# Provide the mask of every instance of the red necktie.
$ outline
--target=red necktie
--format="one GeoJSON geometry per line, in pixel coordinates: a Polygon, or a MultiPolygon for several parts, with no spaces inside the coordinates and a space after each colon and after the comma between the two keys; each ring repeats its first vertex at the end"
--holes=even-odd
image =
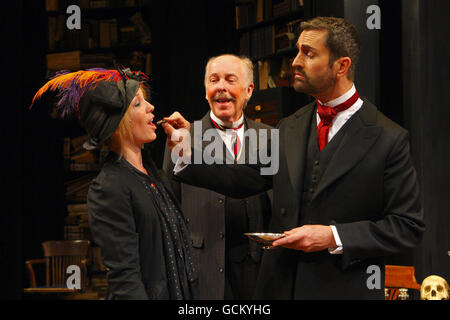
{"type": "Polygon", "coordinates": [[[211,120],[214,126],[218,129],[224,131],[228,129],[234,130],[232,132],[232,140],[231,142],[235,159],[238,160],[240,155],[241,148],[241,144],[237,131],[239,129],[244,125],[243,121],[238,127],[232,128],[228,128],[217,123],[211,118],[211,120]]]}
{"type": "Polygon", "coordinates": [[[333,107],[323,106],[317,99],[318,113],[321,120],[317,128],[317,134],[318,138],[319,148],[321,150],[325,147],[328,142],[328,134],[333,120],[339,112],[347,109],[351,106],[358,100],[359,96],[356,90],[352,97],[351,97],[343,103],[336,106],[337,107],[333,107]]]}

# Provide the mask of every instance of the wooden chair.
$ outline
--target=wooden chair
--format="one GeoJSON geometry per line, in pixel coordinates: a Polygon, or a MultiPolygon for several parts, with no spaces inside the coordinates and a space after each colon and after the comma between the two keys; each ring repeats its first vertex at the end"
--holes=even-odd
{"type": "Polygon", "coordinates": [[[405,266],[385,265],[385,288],[387,289],[386,300],[396,300],[401,297],[399,295],[402,289],[409,289],[420,290],[421,285],[417,283],[415,276],[415,268],[411,266],[405,266]]]}
{"type": "Polygon", "coordinates": [[[46,241],[42,243],[42,246],[45,258],[29,260],[25,261],[30,277],[30,287],[24,289],[24,293],[74,293],[84,291],[87,285],[87,269],[86,265],[88,252],[90,244],[89,240],[60,240],[58,241],[46,241]],[[75,265],[79,266],[81,275],[80,281],[81,285],[81,289],[72,289],[67,287],[67,278],[72,275],[67,273],[67,268],[71,265],[75,265]],[[38,286],[35,270],[33,266],[37,264],[45,264],[45,285],[38,286]]]}

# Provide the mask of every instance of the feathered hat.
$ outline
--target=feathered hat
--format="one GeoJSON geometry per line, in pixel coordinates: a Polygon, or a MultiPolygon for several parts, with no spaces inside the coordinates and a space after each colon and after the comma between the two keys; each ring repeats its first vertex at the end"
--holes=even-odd
{"type": "Polygon", "coordinates": [[[32,101],[30,109],[36,101],[47,91],[58,92],[59,99],[57,103],[57,107],[61,117],[66,117],[72,115],[77,114],[80,120],[81,124],[87,131],[89,138],[83,145],[84,149],[91,150],[96,149],[103,143],[114,133],[127,109],[141,85],[148,80],[147,76],[139,71],[134,72],[127,69],[109,70],[97,68],[93,69],[83,70],[72,72],[63,71],[59,73],[38,90],[32,101]]]}

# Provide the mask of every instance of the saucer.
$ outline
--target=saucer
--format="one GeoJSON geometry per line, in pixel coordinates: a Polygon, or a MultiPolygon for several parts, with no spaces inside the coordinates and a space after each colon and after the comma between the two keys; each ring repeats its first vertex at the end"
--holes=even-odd
{"type": "Polygon", "coordinates": [[[261,244],[263,249],[273,249],[272,243],[276,240],[286,236],[285,234],[281,233],[244,233],[248,238],[252,240],[261,244]]]}

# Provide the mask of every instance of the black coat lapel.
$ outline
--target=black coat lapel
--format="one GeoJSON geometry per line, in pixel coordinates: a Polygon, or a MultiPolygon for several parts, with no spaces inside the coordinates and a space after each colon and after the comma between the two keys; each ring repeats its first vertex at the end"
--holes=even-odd
{"type": "Polygon", "coordinates": [[[382,128],[374,125],[376,123],[377,111],[376,107],[364,101],[362,108],[350,118],[345,134],[339,147],[336,151],[329,163],[320,181],[312,198],[313,199],[338,178],[346,173],[361,161],[364,156],[373,146],[382,130],[382,128]]]}
{"type": "Polygon", "coordinates": [[[295,191],[300,195],[300,187],[303,183],[304,172],[306,167],[305,163],[309,134],[311,123],[311,118],[315,110],[314,103],[312,103],[302,108],[294,114],[294,117],[289,119],[284,130],[283,123],[280,127],[280,132],[283,127],[280,139],[283,139],[284,143],[284,150],[280,149],[280,153],[285,152],[289,176],[295,191]]]}

